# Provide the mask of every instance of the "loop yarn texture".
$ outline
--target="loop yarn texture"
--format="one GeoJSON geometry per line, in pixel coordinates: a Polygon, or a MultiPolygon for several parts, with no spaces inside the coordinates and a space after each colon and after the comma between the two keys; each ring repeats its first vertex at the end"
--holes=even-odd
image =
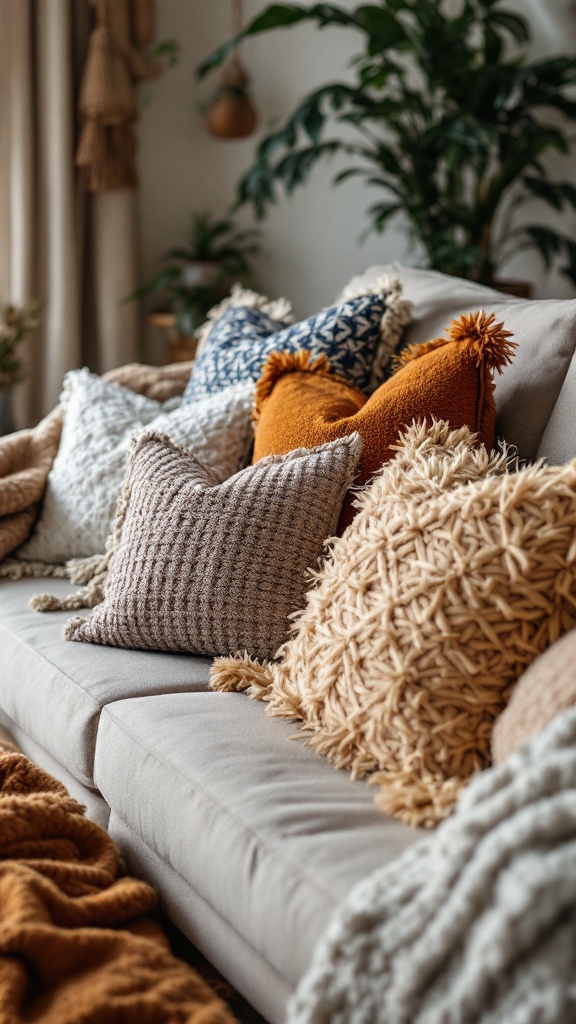
{"type": "Polygon", "coordinates": [[[189,446],[223,479],[233,474],[248,451],[252,436],[250,417],[254,387],[249,383],[230,388],[191,405],[181,406],[179,397],[161,403],[84,370],[67,373],[61,398],[64,416],[60,446],[48,477],[43,507],[35,532],[19,554],[25,559],[54,563],[93,556],[103,552],[110,532],[126,466],[131,435],[147,426],[170,434],[176,442],[189,446]]]}

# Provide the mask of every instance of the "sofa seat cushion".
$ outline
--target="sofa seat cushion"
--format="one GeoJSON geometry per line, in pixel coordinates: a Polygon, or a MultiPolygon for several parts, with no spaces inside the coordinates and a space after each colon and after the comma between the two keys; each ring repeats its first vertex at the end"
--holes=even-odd
{"type": "MultiPolygon", "coordinates": [[[[96,731],[101,710],[105,704],[128,697],[186,690],[203,690],[207,688],[210,660],[186,655],[126,651],[110,648],[67,643],[62,638],[63,627],[69,618],[69,612],[42,614],[32,611],[27,604],[31,596],[47,585],[45,580],[24,579],[16,582],[4,580],[0,581],[0,708],[33,740],[44,748],[80,782],[89,787],[93,786],[93,767],[96,731]]],[[[69,581],[50,580],[50,592],[63,596],[71,591],[69,581]]]]}
{"type": "Polygon", "coordinates": [[[348,776],[322,761],[303,743],[294,741],[294,725],[269,719],[263,706],[236,694],[183,693],[118,701],[102,711],[96,747],[95,782],[112,809],[146,845],[165,861],[292,986],[296,985],[333,910],[356,883],[411,845],[421,833],[382,814],[373,805],[374,792],[365,782],[351,782],[348,776]],[[126,778],[126,765],[130,765],[130,785],[126,778]]]}
{"type": "Polygon", "coordinates": [[[574,383],[564,392],[564,382],[576,349],[576,299],[562,300],[551,299],[523,300],[481,285],[434,271],[395,265],[372,266],[363,275],[353,278],[348,287],[358,290],[368,288],[384,274],[393,273],[402,282],[405,298],[413,302],[413,317],[404,334],[403,342],[409,345],[424,342],[439,335],[447,321],[479,308],[492,312],[511,331],[518,346],[512,365],[505,366],[495,380],[496,426],[499,434],[517,447],[522,458],[530,459],[541,455],[558,464],[576,457],[576,432],[573,410],[574,383]],[[551,436],[542,439],[562,389],[564,399],[562,415],[556,416],[551,436]]]}
{"type": "MultiPolygon", "coordinates": [[[[162,892],[161,908],[188,939],[245,999],[271,1024],[285,1024],[287,1003],[294,989],[263,957],[257,954],[241,933],[232,929],[227,921],[213,909],[182,876],[140,839],[119,816],[111,811],[108,823],[108,832],[120,848],[129,873],[144,879],[162,892]]],[[[245,1024],[253,1019],[242,1017],[245,1024]]]]}

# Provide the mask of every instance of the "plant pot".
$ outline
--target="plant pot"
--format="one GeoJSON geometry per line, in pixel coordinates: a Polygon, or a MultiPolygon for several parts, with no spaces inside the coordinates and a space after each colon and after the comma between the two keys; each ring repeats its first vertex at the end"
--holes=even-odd
{"type": "Polygon", "coordinates": [[[176,317],[173,313],[165,312],[158,312],[149,314],[148,321],[151,326],[161,329],[164,333],[166,344],[165,363],[185,362],[194,360],[198,341],[197,337],[181,334],[176,323],[176,317]]]}
{"type": "Polygon", "coordinates": [[[203,261],[199,261],[190,262],[183,266],[181,272],[181,282],[188,287],[195,288],[208,288],[213,286],[217,281],[222,271],[222,266],[220,262],[215,260],[211,261],[207,260],[203,261]]]}
{"type": "Polygon", "coordinates": [[[15,428],[12,409],[12,402],[13,390],[12,386],[2,386],[0,389],[0,436],[13,432],[15,428]]]}

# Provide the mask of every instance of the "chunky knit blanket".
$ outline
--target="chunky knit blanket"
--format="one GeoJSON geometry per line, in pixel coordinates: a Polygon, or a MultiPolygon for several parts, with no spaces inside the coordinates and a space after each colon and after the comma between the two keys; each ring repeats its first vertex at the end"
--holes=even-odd
{"type": "MultiPolygon", "coordinates": [[[[4,559],[27,539],[32,531],[44,493],[47,477],[58,449],[62,423],[62,410],[58,407],[35,428],[0,437],[0,559],[4,559]]],[[[158,401],[163,401],[182,393],[189,377],[192,363],[187,362],[157,368],[138,364],[129,364],[107,373],[105,377],[158,401]]]]}
{"type": "Polygon", "coordinates": [[[0,749],[0,1024],[20,1024],[35,1021],[45,1024],[163,1024],[233,1024],[234,1018],[198,975],[172,955],[162,929],[150,916],[157,906],[157,896],[148,884],[124,875],[118,850],[104,829],[84,817],[84,809],[71,798],[61,784],[31,763],[23,754],[0,749]]]}
{"type": "Polygon", "coordinates": [[[546,729],[497,768],[480,773],[462,795],[453,816],[394,862],[364,881],[337,912],[290,1007],[287,1024],[572,1024],[576,1019],[576,708],[556,717],[546,729]]]}

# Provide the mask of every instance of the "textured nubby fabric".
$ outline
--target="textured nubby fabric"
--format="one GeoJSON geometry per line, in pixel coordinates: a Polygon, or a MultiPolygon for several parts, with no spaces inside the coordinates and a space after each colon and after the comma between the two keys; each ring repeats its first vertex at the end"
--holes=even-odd
{"type": "Polygon", "coordinates": [[[308,348],[315,357],[326,355],[333,369],[359,388],[369,390],[378,385],[383,378],[385,369],[400,340],[404,326],[410,321],[411,303],[401,297],[402,290],[396,281],[384,278],[374,284],[370,290],[347,290],[339,303],[307,319],[266,336],[256,333],[242,335],[245,326],[241,309],[232,307],[224,313],[224,325],[217,321],[207,338],[202,352],[194,364],[184,398],[186,402],[240,381],[257,380],[270,353],[275,350],[298,351],[308,348]]]}
{"type": "Polygon", "coordinates": [[[494,764],[500,764],[515,750],[541,731],[558,713],[576,705],[576,630],[571,630],[567,635],[558,640],[533,663],[520,678],[505,709],[496,721],[492,737],[492,759],[494,764]]]}
{"type": "Polygon", "coordinates": [[[300,719],[317,750],[358,775],[368,773],[380,789],[377,805],[410,824],[432,826],[451,811],[457,794],[474,772],[488,764],[493,724],[521,673],[544,649],[576,624],[576,460],[564,467],[533,466],[508,473],[506,453],[488,455],[466,427],[456,432],[439,422],[411,426],[401,439],[396,456],[358,499],[359,513],[322,566],[279,664],[261,667],[241,660],[215,663],[211,683],[217,689],[247,689],[269,701],[271,713],[300,719]]]}
{"type": "MultiPolygon", "coordinates": [[[[59,445],[63,413],[60,405],[34,428],[17,432],[0,438],[0,560],[10,554],[29,537],[37,517],[47,478],[59,445]]],[[[128,364],[106,374],[104,379],[113,380],[135,391],[160,401],[164,401],[182,393],[190,373],[190,362],[160,368],[137,364],[128,364]]]]}
{"type": "Polygon", "coordinates": [[[247,451],[251,436],[250,417],[253,390],[250,384],[223,391],[217,396],[181,408],[177,398],[163,404],[83,370],[67,373],[61,401],[65,414],[60,446],[48,478],[42,513],[33,536],[20,553],[24,559],[55,563],[103,553],[111,527],[125,469],[131,434],[147,425],[171,435],[177,442],[190,447],[223,479],[237,470],[241,458],[247,451]]]}
{"type": "MultiPolygon", "coordinates": [[[[325,356],[313,362],[309,353],[275,352],[270,356],[257,385],[255,408],[256,427],[253,461],[269,454],[280,454],[297,447],[317,445],[358,430],[362,437],[363,447],[355,484],[365,484],[393,454],[392,448],[401,429],[416,419],[435,418],[448,421],[453,428],[468,426],[488,449],[493,448],[495,412],[492,373],[510,361],[514,347],[502,325],[494,323],[494,318],[480,312],[453,322],[447,329],[447,337],[412,348],[403,354],[403,366],[368,399],[359,390],[333,374],[325,356]]],[[[355,509],[351,493],[344,504],[339,527],[339,533],[353,520],[355,509]]]]}
{"type": "Polygon", "coordinates": [[[321,556],[325,539],[333,533],[344,495],[354,474],[362,445],[357,434],[314,449],[296,451],[282,457],[272,457],[241,471],[223,483],[191,453],[174,444],[165,436],[146,433],[134,440],[130,462],[114,529],[115,549],[103,600],[89,619],[70,622],[66,638],[131,648],[183,651],[205,655],[229,654],[245,650],[260,657],[273,657],[288,633],[288,615],[301,607],[307,585],[306,572],[321,556]]]}
{"type": "Polygon", "coordinates": [[[576,710],[572,709],[555,719],[543,732],[499,767],[482,773],[462,796],[453,817],[430,836],[361,883],[337,911],[288,1010],[288,1024],[573,1024],[576,1014],[576,710]]]}

